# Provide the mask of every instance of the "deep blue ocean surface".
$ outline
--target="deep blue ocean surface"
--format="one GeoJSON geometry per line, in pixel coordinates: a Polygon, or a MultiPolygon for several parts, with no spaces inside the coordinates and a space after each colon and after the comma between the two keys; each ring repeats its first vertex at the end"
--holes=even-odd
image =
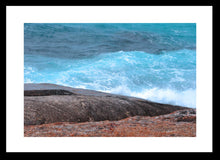
{"type": "Polygon", "coordinates": [[[185,106],[196,108],[196,23],[74,23],[70,24],[64,23],[24,23],[24,83],[52,83],[79,88],[89,89],[137,97],[158,102],[185,106]]]}

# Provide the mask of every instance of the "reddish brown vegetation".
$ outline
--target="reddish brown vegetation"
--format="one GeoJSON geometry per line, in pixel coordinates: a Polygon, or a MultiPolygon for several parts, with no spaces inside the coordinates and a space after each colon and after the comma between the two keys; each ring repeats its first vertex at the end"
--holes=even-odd
{"type": "Polygon", "coordinates": [[[117,121],[111,121],[87,122],[80,123],[66,122],[60,122],[47,124],[37,125],[32,125],[24,126],[24,136],[27,137],[72,137],[70,136],[77,137],[173,137],[171,136],[178,137],[196,137],[196,109],[189,109],[187,110],[182,110],[176,111],[170,114],[151,117],[147,116],[137,116],[131,117],[117,121]]]}

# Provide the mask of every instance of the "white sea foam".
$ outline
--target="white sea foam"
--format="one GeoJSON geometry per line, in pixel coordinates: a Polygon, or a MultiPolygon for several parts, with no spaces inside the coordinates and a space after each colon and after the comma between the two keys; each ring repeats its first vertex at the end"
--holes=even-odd
{"type": "Polygon", "coordinates": [[[112,93],[116,94],[120,94],[130,96],[136,97],[144,99],[161,103],[177,105],[189,107],[194,108],[196,108],[196,89],[189,89],[182,91],[178,91],[174,89],[168,89],[170,88],[165,89],[155,88],[147,89],[143,89],[143,90],[139,92],[135,91],[131,91],[127,86],[118,86],[120,87],[113,88],[110,90],[105,90],[104,92],[112,93]]]}
{"type": "Polygon", "coordinates": [[[146,99],[158,102],[171,104],[175,105],[179,105],[189,107],[196,108],[196,90],[194,89],[190,89],[183,91],[179,91],[171,89],[165,89],[154,88],[150,89],[147,89],[140,93],[135,93],[130,96],[135,96],[146,99]]]}
{"type": "Polygon", "coordinates": [[[157,102],[165,103],[196,108],[196,66],[195,64],[196,58],[194,50],[181,50],[177,51],[168,52],[158,55],[142,52],[144,51],[131,51],[127,52],[123,51],[108,53],[104,53],[97,56],[83,59],[62,59],[51,57],[37,55],[25,58],[27,62],[24,69],[24,82],[43,83],[54,83],[79,88],[89,89],[124,95],[137,97],[157,102]]]}

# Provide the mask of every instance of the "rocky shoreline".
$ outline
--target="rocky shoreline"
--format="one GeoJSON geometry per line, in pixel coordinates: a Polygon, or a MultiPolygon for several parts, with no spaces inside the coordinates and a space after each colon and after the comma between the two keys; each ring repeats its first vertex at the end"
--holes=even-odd
{"type": "Polygon", "coordinates": [[[91,90],[79,89],[52,84],[43,83],[37,84],[29,83],[31,84],[24,84],[24,137],[30,136],[33,137],[38,136],[42,137],[61,136],[59,137],[68,136],[90,136],[115,137],[113,136],[122,137],[128,137],[132,136],[137,137],[146,137],[150,136],[154,137],[167,136],[188,136],[192,137],[196,135],[196,109],[153,102],[137,98],[105,93],[91,90]]]}

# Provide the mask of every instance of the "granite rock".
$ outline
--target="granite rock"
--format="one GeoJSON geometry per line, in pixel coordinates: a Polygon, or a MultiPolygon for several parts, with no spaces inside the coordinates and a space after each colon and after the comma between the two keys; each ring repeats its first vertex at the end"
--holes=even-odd
{"type": "Polygon", "coordinates": [[[89,122],[109,120],[111,121],[120,120],[128,117],[139,116],[155,116],[168,114],[175,111],[180,110],[187,109],[187,107],[175,106],[176,105],[163,104],[150,101],[138,98],[106,93],[91,90],[81,89],[74,88],[51,84],[43,83],[38,84],[24,84],[24,125],[35,125],[52,123],[59,122],[89,122]]]}

